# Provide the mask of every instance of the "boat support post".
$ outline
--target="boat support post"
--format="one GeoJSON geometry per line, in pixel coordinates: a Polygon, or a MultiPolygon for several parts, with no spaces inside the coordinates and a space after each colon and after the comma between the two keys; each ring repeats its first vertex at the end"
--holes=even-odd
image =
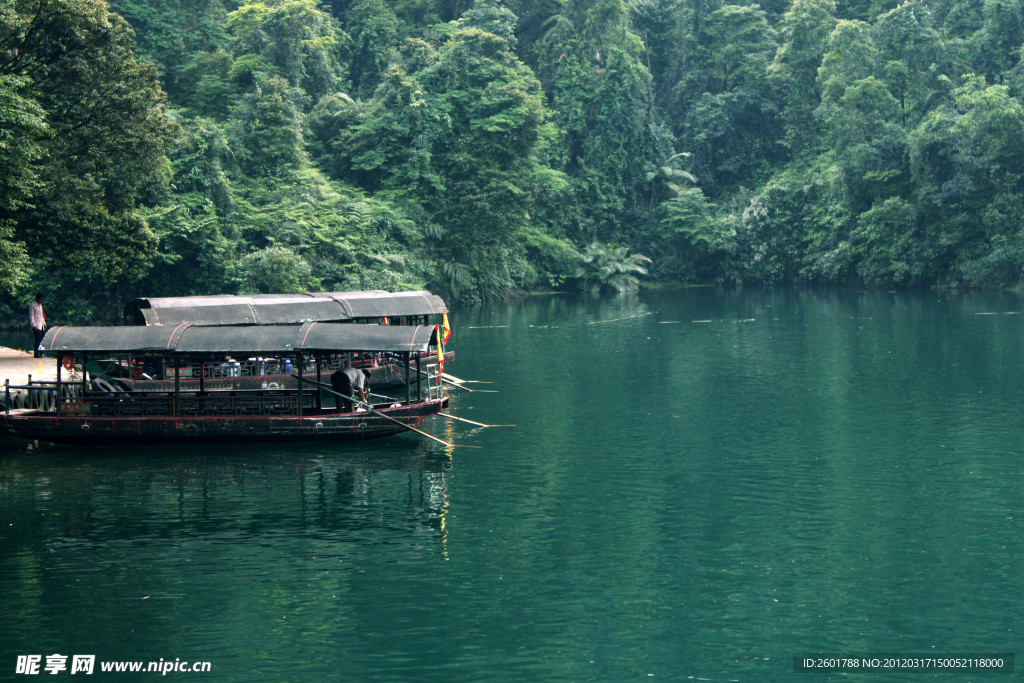
{"type": "MultiPolygon", "coordinates": [[[[174,368],[174,373],[175,377],[174,382],[174,393],[172,414],[176,424],[180,414],[180,382],[181,364],[180,359],[175,359],[174,368]]],[[[163,366],[166,368],[166,361],[163,366]]]]}
{"type": "Polygon", "coordinates": [[[410,352],[404,352],[405,382],[406,405],[411,404],[410,370],[410,352]]]}
{"type": "MultiPolygon", "coordinates": [[[[321,359],[318,355],[314,354],[314,365],[316,369],[316,380],[319,384],[322,381],[321,376],[321,359]]],[[[317,390],[315,405],[318,413],[323,411],[323,392],[317,390]]]]}
{"type": "Polygon", "coordinates": [[[295,365],[297,376],[297,405],[296,410],[297,416],[301,421],[302,415],[302,408],[301,410],[303,382],[302,371],[302,354],[297,352],[296,355],[296,365],[295,365]]]}
{"type": "Polygon", "coordinates": [[[422,400],[421,392],[422,382],[421,360],[419,354],[417,354],[416,359],[417,390],[417,402],[422,400]]]}

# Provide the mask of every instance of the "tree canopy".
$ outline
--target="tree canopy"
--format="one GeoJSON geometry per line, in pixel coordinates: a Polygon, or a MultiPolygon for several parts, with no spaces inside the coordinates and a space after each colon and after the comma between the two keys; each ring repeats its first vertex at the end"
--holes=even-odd
{"type": "Polygon", "coordinates": [[[497,297],[508,290],[600,284],[598,273],[661,279],[761,283],[811,282],[876,286],[951,285],[1012,286],[1024,275],[1024,102],[1024,11],[1008,0],[869,2],[862,0],[796,0],[731,4],[718,0],[394,0],[110,0],[0,0],[0,285],[8,311],[18,311],[40,289],[68,318],[111,314],[129,294],[165,295],[278,290],[431,287],[452,298],[497,297]]]}
{"type": "Polygon", "coordinates": [[[123,19],[109,11],[103,3],[86,0],[8,2],[0,16],[0,80],[4,115],[14,126],[5,128],[2,165],[13,170],[3,188],[0,219],[9,231],[4,250],[20,250],[32,260],[28,270],[20,270],[20,278],[44,275],[73,283],[139,278],[150,268],[158,242],[139,209],[141,203],[166,189],[165,155],[176,132],[154,67],[134,60],[131,30],[123,19]]]}

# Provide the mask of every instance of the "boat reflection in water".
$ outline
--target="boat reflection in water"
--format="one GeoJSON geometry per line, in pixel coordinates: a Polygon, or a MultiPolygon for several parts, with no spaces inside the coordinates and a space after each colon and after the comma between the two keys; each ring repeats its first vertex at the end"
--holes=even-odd
{"type": "MultiPolygon", "coordinates": [[[[327,455],[294,446],[255,449],[243,457],[237,449],[225,457],[213,446],[190,447],[188,456],[174,455],[170,447],[154,447],[146,455],[108,457],[98,448],[84,449],[42,445],[29,456],[0,460],[0,513],[10,525],[0,540],[0,556],[21,559],[15,564],[31,574],[130,564],[121,569],[128,583],[117,588],[133,596],[133,581],[142,596],[151,590],[154,577],[164,571],[176,573],[186,566],[218,565],[213,572],[257,572],[270,560],[309,564],[324,570],[360,569],[380,561],[380,546],[387,546],[389,561],[445,555],[445,518],[448,512],[447,455],[426,447],[419,449],[381,446],[327,455]]],[[[12,589],[36,585],[39,575],[5,583],[12,589]]],[[[103,599],[106,584],[88,587],[100,596],[78,595],[76,599],[103,599]]],[[[60,590],[38,599],[59,600],[60,590]]]]}

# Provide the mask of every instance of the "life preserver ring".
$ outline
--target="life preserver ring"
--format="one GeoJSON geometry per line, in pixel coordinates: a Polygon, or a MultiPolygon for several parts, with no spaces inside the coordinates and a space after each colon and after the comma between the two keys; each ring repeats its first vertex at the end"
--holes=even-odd
{"type": "Polygon", "coordinates": [[[67,354],[62,357],[62,365],[65,370],[70,371],[74,370],[74,362],[75,360],[73,355],[67,354]]]}

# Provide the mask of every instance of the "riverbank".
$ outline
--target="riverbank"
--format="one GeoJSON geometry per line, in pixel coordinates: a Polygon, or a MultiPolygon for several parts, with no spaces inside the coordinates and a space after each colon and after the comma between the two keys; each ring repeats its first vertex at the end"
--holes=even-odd
{"type": "Polygon", "coordinates": [[[9,379],[10,385],[23,385],[27,383],[29,375],[35,380],[56,380],[56,372],[53,359],[34,358],[31,353],[5,347],[0,347],[0,385],[9,379]]]}

